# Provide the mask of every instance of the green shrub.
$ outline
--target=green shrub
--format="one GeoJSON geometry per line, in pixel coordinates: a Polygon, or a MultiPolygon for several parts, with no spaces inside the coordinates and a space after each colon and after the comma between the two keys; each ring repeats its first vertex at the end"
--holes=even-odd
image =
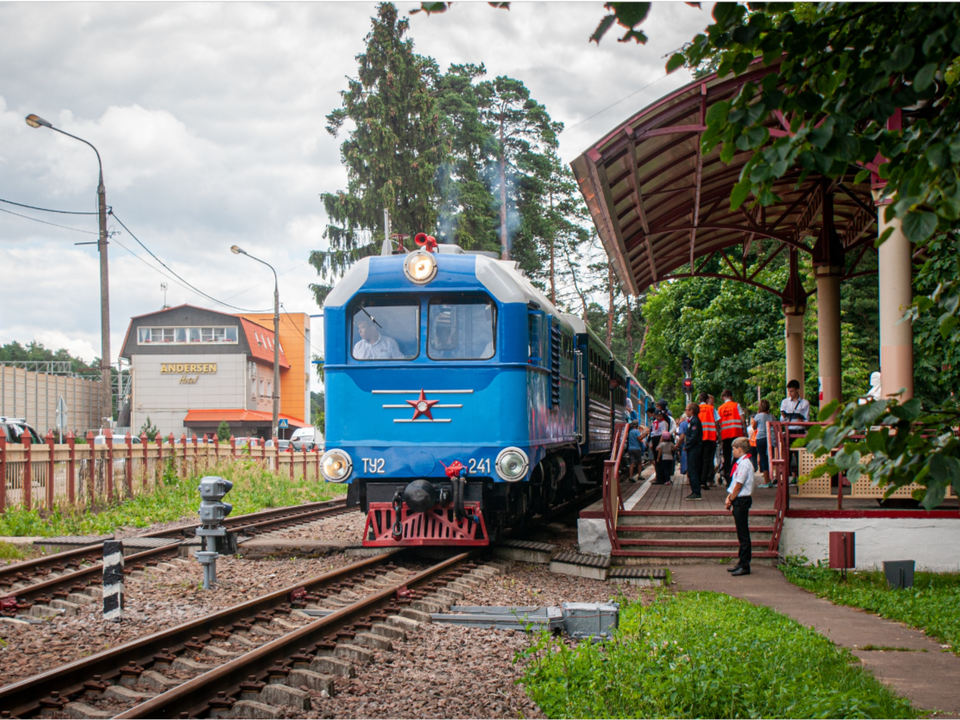
{"type": "MultiPolygon", "coordinates": [[[[199,478],[178,479],[175,473],[165,473],[163,482],[154,489],[131,499],[95,512],[66,507],[58,508],[49,513],[37,510],[9,509],[0,517],[0,536],[22,536],[93,535],[110,533],[120,527],[145,527],[158,522],[171,522],[186,517],[197,518],[200,499],[198,491],[199,478]]],[[[233,505],[233,516],[254,512],[273,507],[288,506],[331,499],[346,493],[346,486],[308,480],[300,476],[296,480],[263,469],[253,461],[234,461],[207,470],[206,475],[219,475],[233,482],[234,486],[226,500],[233,505]]]]}
{"type": "Polygon", "coordinates": [[[847,573],[847,581],[843,583],[839,573],[820,562],[809,566],[803,557],[787,558],[787,563],[782,567],[784,575],[789,581],[835,603],[859,608],[922,630],[928,635],[951,647],[954,653],[960,654],[960,574],[919,572],[914,574],[914,584],[912,588],[896,589],[890,588],[883,573],[878,571],[847,573]]]}
{"type": "Polygon", "coordinates": [[[673,595],[663,594],[646,609],[636,602],[622,608],[620,628],[614,640],[600,645],[586,642],[573,646],[545,635],[531,647],[523,681],[529,694],[550,718],[712,717],[717,718],[760,717],[812,718],[817,717],[872,718],[916,717],[908,700],[898,697],[860,667],[856,658],[821,635],[772,610],[716,593],[680,593],[673,595]]]}
{"type": "Polygon", "coordinates": [[[221,420],[217,430],[217,437],[219,442],[224,443],[229,442],[231,435],[230,427],[226,420],[221,420]]]}

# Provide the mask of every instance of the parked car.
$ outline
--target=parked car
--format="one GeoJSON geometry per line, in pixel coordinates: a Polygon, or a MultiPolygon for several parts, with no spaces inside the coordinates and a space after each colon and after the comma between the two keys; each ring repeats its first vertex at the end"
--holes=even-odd
{"type": "MultiPolygon", "coordinates": [[[[286,451],[289,446],[291,441],[287,439],[278,439],[278,446],[280,451],[286,451]]],[[[264,447],[273,447],[273,440],[267,440],[264,447]]]]}
{"type": "Polygon", "coordinates": [[[312,451],[316,449],[322,449],[322,445],[318,447],[316,443],[312,440],[306,439],[308,440],[291,440],[291,444],[295,451],[312,451]]]}
{"type": "MultiPolygon", "coordinates": [[[[112,442],[114,446],[123,445],[127,444],[125,435],[112,435],[112,442]]],[[[101,434],[94,437],[93,445],[106,445],[106,434],[101,434]]],[[[141,444],[141,440],[139,437],[131,435],[131,444],[141,444]]]]}
{"type": "Polygon", "coordinates": [[[257,448],[261,447],[262,441],[260,438],[254,437],[239,437],[235,439],[235,445],[237,449],[248,448],[257,448]]]}
{"type": "Polygon", "coordinates": [[[0,431],[8,443],[22,443],[23,434],[28,434],[31,439],[31,443],[38,444],[44,442],[37,432],[22,418],[16,418],[0,417],[0,431]]]}

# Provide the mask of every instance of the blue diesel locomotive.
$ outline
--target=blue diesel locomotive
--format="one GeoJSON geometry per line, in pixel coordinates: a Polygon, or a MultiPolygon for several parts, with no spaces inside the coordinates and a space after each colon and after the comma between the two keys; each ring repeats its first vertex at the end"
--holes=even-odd
{"type": "Polygon", "coordinates": [[[639,410],[647,403],[647,393],[579,318],[563,314],[510,263],[433,242],[413,253],[367,257],[355,264],[329,294],[324,305],[326,419],[326,451],[321,460],[321,472],[328,482],[348,483],[348,505],[360,507],[367,515],[363,541],[366,546],[486,545],[503,531],[601,481],[603,459],[610,456],[615,422],[622,422],[628,396],[639,410]]]}

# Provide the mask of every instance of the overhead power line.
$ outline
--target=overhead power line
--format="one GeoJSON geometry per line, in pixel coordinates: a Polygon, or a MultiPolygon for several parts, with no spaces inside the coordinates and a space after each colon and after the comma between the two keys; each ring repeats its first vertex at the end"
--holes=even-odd
{"type": "Polygon", "coordinates": [[[123,222],[110,208],[109,213],[144,250],[157,262],[175,277],[190,289],[200,295],[218,304],[241,312],[256,313],[269,312],[269,310],[257,310],[238,307],[220,300],[204,292],[185,279],[173,270],[149,249],[123,222]]]}
{"type": "Polygon", "coordinates": [[[99,235],[99,232],[95,231],[90,231],[58,224],[31,217],[2,208],[0,208],[0,212],[9,214],[35,222],[55,227],[85,234],[99,235]]]}
{"type": "Polygon", "coordinates": [[[606,107],[573,125],[564,127],[564,131],[573,129],[583,124],[625,101],[650,87],[654,84],[667,77],[666,73],[653,81],[606,107]]]}
{"type": "Polygon", "coordinates": [[[44,208],[28,205],[7,200],[0,198],[0,203],[3,203],[27,209],[60,214],[79,215],[98,215],[97,211],[69,211],[44,208]]]}

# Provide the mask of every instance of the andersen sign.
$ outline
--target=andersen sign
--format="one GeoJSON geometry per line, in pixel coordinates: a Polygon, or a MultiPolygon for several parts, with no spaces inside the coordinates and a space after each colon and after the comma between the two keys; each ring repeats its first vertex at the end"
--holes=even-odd
{"type": "Polygon", "coordinates": [[[188,363],[180,364],[170,364],[161,364],[160,374],[181,374],[188,373],[213,374],[217,373],[217,363],[192,364],[188,363]]]}

